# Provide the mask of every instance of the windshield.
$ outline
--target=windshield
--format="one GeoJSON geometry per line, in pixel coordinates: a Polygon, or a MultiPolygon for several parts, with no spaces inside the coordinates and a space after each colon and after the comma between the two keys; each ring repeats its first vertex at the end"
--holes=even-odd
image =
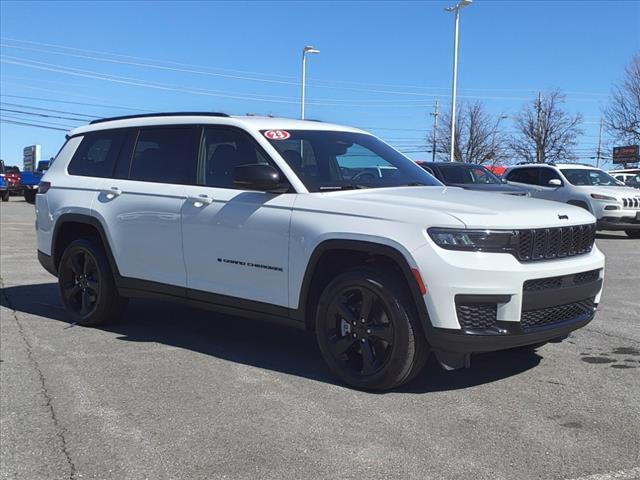
{"type": "Polygon", "coordinates": [[[373,136],[365,134],[337,131],[304,130],[290,131],[272,131],[262,132],[272,145],[296,173],[309,191],[316,192],[362,188],[374,188],[424,185],[431,186],[442,185],[438,181],[404,156],[373,136]]]}
{"type": "Polygon", "coordinates": [[[498,178],[486,168],[481,166],[459,165],[440,165],[439,167],[446,184],[499,184],[503,182],[498,178]]]}
{"type": "Polygon", "coordinates": [[[592,169],[562,169],[563,174],[571,184],[578,186],[621,186],[620,182],[602,170],[592,169]]]}

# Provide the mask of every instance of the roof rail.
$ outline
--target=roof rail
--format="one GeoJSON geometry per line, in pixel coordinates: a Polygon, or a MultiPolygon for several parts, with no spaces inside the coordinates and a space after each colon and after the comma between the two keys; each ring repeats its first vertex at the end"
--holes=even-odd
{"type": "Polygon", "coordinates": [[[143,114],[129,115],[113,117],[104,118],[91,121],[89,125],[111,121],[130,119],[143,118],[155,117],[172,116],[202,116],[225,117],[229,117],[229,115],[225,113],[215,112],[163,112],[161,113],[155,113],[143,114]]]}
{"type": "Polygon", "coordinates": [[[516,165],[549,165],[554,166],[557,164],[556,163],[552,161],[550,162],[541,162],[527,161],[524,161],[516,163],[516,165]]]}

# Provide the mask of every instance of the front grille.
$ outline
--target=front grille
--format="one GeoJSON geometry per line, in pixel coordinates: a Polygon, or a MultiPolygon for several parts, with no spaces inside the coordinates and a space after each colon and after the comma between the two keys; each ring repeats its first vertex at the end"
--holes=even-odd
{"type": "Polygon", "coordinates": [[[640,208],[640,197],[635,197],[637,198],[623,198],[623,207],[626,208],[640,208]]]}
{"type": "Polygon", "coordinates": [[[586,272],[582,272],[574,275],[574,283],[577,284],[589,283],[598,279],[600,275],[600,268],[595,270],[588,271],[586,272]]]}
{"type": "Polygon", "coordinates": [[[549,289],[560,288],[562,285],[563,279],[562,275],[557,277],[552,277],[530,280],[528,280],[525,282],[523,287],[524,291],[536,291],[549,289]]]}
{"type": "Polygon", "coordinates": [[[600,273],[600,269],[593,270],[570,275],[532,279],[524,282],[523,289],[525,292],[530,291],[536,291],[559,288],[569,286],[578,285],[595,281],[599,278],[600,273]]]}
{"type": "Polygon", "coordinates": [[[521,230],[516,233],[517,241],[516,257],[522,262],[526,262],[569,257],[589,253],[595,241],[596,228],[595,224],[542,229],[521,230]]]}
{"type": "Polygon", "coordinates": [[[586,318],[592,317],[595,311],[594,297],[584,300],[563,305],[534,310],[523,311],[521,317],[521,323],[522,327],[525,331],[533,328],[550,325],[562,322],[576,319],[582,316],[586,318]]]}
{"type": "Polygon", "coordinates": [[[456,304],[456,310],[459,323],[462,328],[489,328],[495,325],[497,313],[497,305],[488,303],[486,304],[456,304]]]}

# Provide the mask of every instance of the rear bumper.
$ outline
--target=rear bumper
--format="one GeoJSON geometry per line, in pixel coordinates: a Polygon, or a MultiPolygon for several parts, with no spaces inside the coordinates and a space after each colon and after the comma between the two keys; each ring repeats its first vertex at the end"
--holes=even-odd
{"type": "Polygon", "coordinates": [[[57,271],[55,267],[55,263],[53,257],[42,252],[42,251],[38,250],[38,259],[43,268],[52,275],[57,276],[57,271]]]}

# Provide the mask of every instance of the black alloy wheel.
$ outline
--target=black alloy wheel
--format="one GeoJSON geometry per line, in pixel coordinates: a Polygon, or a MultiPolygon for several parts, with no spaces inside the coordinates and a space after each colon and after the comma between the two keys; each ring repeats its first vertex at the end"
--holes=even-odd
{"type": "Polygon", "coordinates": [[[78,239],[69,244],[63,254],[58,267],[58,282],[63,303],[73,322],[87,326],[95,326],[104,324],[120,318],[128,300],[119,296],[110,266],[100,242],[93,239],[78,239]]]}
{"type": "Polygon", "coordinates": [[[97,263],[95,259],[88,250],[81,248],[76,248],[67,256],[65,264],[61,266],[60,273],[60,278],[61,292],[67,306],[73,313],[82,317],[87,317],[94,311],[97,305],[100,293],[99,284],[99,277],[97,263]]]}
{"type": "Polygon", "coordinates": [[[380,371],[388,360],[390,351],[393,345],[394,335],[393,325],[389,320],[389,314],[380,298],[370,288],[359,286],[346,286],[334,298],[329,307],[328,314],[330,318],[327,324],[329,339],[329,349],[336,360],[342,364],[343,368],[351,370],[360,375],[370,375],[380,371]]]}
{"type": "Polygon", "coordinates": [[[373,264],[348,270],[336,276],[326,287],[320,297],[316,313],[316,336],[323,358],[330,369],[341,381],[355,388],[366,390],[388,390],[409,381],[422,370],[428,355],[428,346],[416,310],[413,298],[409,293],[405,279],[395,270],[384,265],[373,264]]]}

